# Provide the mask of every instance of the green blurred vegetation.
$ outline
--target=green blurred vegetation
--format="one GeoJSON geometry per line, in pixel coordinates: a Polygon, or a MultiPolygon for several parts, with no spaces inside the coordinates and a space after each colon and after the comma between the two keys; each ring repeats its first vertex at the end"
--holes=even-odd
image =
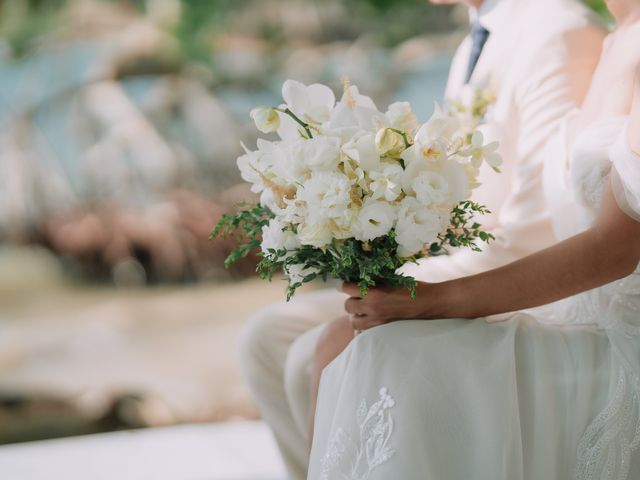
{"type": "Polygon", "coordinates": [[[18,57],[24,55],[37,40],[49,34],[59,26],[64,7],[68,0],[5,0],[0,2],[0,35],[8,44],[13,55],[18,57]]]}
{"type": "Polygon", "coordinates": [[[592,8],[595,11],[604,17],[608,19],[610,18],[610,15],[604,0],[584,0],[586,4],[592,8]]]}
{"type": "MultiPolygon", "coordinates": [[[[425,0],[343,0],[341,3],[347,14],[341,23],[325,29],[322,38],[314,39],[318,41],[341,40],[352,40],[364,34],[373,37],[383,45],[391,46],[416,35],[448,29],[452,25],[450,7],[435,7],[425,0]]],[[[220,33],[232,31],[242,26],[232,20],[236,15],[260,0],[179,0],[179,17],[175,23],[164,28],[174,37],[179,47],[181,56],[186,62],[194,61],[207,64],[211,59],[214,36],[220,33]]],[[[49,36],[64,29],[64,9],[71,4],[83,0],[0,0],[0,35],[6,42],[15,57],[25,55],[49,36]]],[[[282,44],[287,40],[282,26],[268,19],[264,19],[264,23],[250,33],[275,45],[282,44]]],[[[116,4],[147,15],[153,0],[94,0],[100,2],[116,4]]],[[[608,18],[608,12],[603,0],[583,0],[595,11],[608,18]]],[[[315,7],[318,12],[327,0],[306,0],[315,7]]]]}
{"type": "Polygon", "coordinates": [[[181,48],[182,54],[188,59],[204,62],[209,62],[211,55],[212,39],[215,34],[224,28],[225,24],[235,12],[245,7],[249,0],[212,0],[208,1],[196,0],[181,0],[181,13],[180,18],[172,32],[176,37],[181,48]]]}

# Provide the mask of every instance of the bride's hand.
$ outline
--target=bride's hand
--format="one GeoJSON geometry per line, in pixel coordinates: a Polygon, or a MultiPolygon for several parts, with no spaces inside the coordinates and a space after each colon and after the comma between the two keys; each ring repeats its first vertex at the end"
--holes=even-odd
{"type": "Polygon", "coordinates": [[[429,300],[432,283],[418,282],[418,294],[416,299],[412,299],[407,289],[381,287],[377,288],[371,288],[365,296],[361,295],[357,283],[343,283],[340,290],[350,296],[345,302],[345,309],[349,316],[352,327],[357,332],[388,323],[395,320],[426,318],[424,311],[424,301],[429,300]]]}

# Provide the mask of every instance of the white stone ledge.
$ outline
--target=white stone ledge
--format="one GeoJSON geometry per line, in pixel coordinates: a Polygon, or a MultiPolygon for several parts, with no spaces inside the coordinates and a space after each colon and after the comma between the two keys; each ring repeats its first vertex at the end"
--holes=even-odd
{"type": "Polygon", "coordinates": [[[0,477],[4,480],[284,480],[285,473],[272,437],[267,427],[259,422],[233,422],[224,424],[202,424],[119,432],[10,445],[0,447],[0,477]]]}

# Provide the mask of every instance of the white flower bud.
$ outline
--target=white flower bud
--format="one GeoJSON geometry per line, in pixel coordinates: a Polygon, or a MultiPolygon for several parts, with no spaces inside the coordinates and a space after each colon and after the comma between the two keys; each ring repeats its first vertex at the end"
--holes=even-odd
{"type": "Polygon", "coordinates": [[[376,150],[381,156],[390,155],[399,155],[405,148],[404,140],[401,134],[389,128],[382,128],[377,133],[375,139],[376,150]]]}
{"type": "Polygon", "coordinates": [[[278,112],[274,108],[262,106],[255,108],[250,112],[250,116],[254,121],[258,130],[264,133],[269,133],[277,131],[280,126],[280,118],[278,112]]]}

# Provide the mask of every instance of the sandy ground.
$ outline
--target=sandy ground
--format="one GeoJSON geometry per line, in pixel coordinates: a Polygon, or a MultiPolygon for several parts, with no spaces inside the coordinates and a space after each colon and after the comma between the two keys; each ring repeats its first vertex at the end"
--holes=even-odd
{"type": "Polygon", "coordinates": [[[237,340],[245,319],[260,307],[284,299],[284,281],[264,282],[257,279],[222,285],[199,285],[190,287],[125,290],[105,287],[99,288],[70,284],[62,276],[56,262],[40,251],[0,249],[0,391],[34,395],[51,395],[69,400],[87,415],[98,416],[110,397],[117,393],[139,393],[151,399],[143,413],[148,424],[166,424],[256,417],[256,412],[241,378],[237,358],[237,340]]]}

